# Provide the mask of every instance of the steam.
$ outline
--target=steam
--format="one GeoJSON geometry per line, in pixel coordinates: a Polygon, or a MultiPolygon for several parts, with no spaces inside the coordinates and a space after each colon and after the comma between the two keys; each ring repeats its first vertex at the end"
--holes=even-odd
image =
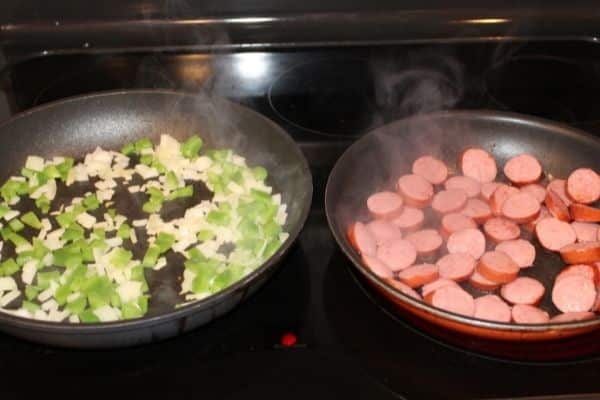
{"type": "Polygon", "coordinates": [[[373,62],[371,69],[375,78],[375,98],[378,109],[377,122],[381,127],[373,134],[358,141],[343,161],[337,178],[340,186],[331,188],[331,193],[339,191],[335,196],[336,210],[330,209],[339,228],[344,229],[352,221],[369,219],[365,204],[367,197],[376,191],[389,190],[394,191],[397,179],[404,174],[410,174],[413,160],[423,155],[432,155],[444,161],[447,165],[452,166],[461,150],[458,138],[469,127],[443,119],[429,118],[427,114],[452,108],[459,104],[465,90],[464,68],[462,64],[450,54],[425,49],[395,57],[394,61],[385,63],[373,62]]]}

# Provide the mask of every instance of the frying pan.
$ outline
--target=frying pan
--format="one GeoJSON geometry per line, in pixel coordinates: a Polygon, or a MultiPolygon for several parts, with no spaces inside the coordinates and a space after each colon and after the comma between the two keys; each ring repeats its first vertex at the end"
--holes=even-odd
{"type": "MultiPolygon", "coordinates": [[[[175,309],[174,305],[183,301],[178,295],[182,270],[181,259],[167,257],[169,265],[159,271],[146,272],[151,295],[148,312],[143,318],[108,323],[84,324],[52,323],[17,317],[0,312],[0,330],[19,337],[48,344],[71,347],[117,347],[146,343],[174,336],[207,323],[229,311],[246,299],[267,281],[302,229],[309,211],[312,195],[312,181],[307,162],[297,145],[282,128],[252,110],[225,100],[168,91],[145,91],[141,90],[102,93],[73,98],[49,104],[20,114],[0,125],[0,178],[4,180],[19,170],[28,155],[36,154],[45,157],[60,155],[71,156],[77,159],[98,146],[108,149],[120,149],[124,144],[147,136],[157,143],[160,134],[167,133],[181,141],[192,134],[200,134],[207,148],[229,148],[246,158],[249,165],[263,165],[269,173],[267,182],[288,206],[288,218],[283,229],[290,235],[275,254],[257,269],[233,285],[200,301],[175,309]]],[[[119,212],[131,217],[141,205],[139,199],[117,197],[114,204],[119,212]]]]}
{"type": "MultiPolygon", "coordinates": [[[[459,155],[466,147],[480,147],[490,151],[500,167],[512,156],[522,153],[530,153],[537,157],[543,165],[546,176],[565,177],[575,168],[586,166],[600,171],[600,141],[584,132],[566,126],[540,119],[515,114],[483,111],[447,111],[400,120],[372,131],[353,144],[341,157],[333,168],[327,184],[325,198],[326,215],[332,232],[343,253],[351,260],[359,275],[377,291],[391,302],[396,309],[414,320],[423,321],[439,330],[449,331],[451,335],[466,335],[465,342],[472,338],[510,342],[557,340],[594,331],[600,326],[600,318],[580,322],[539,324],[535,325],[498,323],[470,318],[436,308],[407,296],[391,287],[362,265],[361,260],[348,241],[345,232],[351,221],[369,220],[365,205],[366,198],[375,191],[393,188],[395,180],[403,174],[410,173],[412,163],[418,156],[429,154],[437,157],[456,170],[455,165],[459,155]]],[[[554,277],[564,264],[558,255],[544,250],[533,240],[537,253],[535,267],[522,270],[521,274],[539,279],[547,289],[540,305],[554,314],[558,313],[551,301],[551,290],[554,277]]],[[[465,285],[466,289],[476,296],[484,293],[465,285]]],[[[425,222],[431,226],[437,226],[430,214],[425,222]]],[[[505,180],[500,171],[498,180],[505,180]]]]}

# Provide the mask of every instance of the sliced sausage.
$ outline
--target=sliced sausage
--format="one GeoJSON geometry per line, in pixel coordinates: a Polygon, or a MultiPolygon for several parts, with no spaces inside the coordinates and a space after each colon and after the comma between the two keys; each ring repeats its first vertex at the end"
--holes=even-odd
{"type": "Polygon", "coordinates": [[[351,244],[359,254],[364,255],[373,255],[376,253],[377,245],[375,238],[366,225],[360,222],[355,223],[350,225],[347,231],[347,235],[348,239],[351,244]]]}
{"type": "Polygon", "coordinates": [[[447,249],[449,253],[468,253],[477,261],[485,251],[486,242],[485,237],[480,230],[474,228],[470,228],[452,233],[449,237],[447,243],[447,249]]]}
{"type": "Polygon", "coordinates": [[[539,180],[542,174],[542,167],[538,160],[534,156],[527,154],[520,154],[520,155],[513,157],[507,161],[504,167],[504,174],[510,181],[517,185],[523,185],[533,183],[539,180]]]}
{"type": "Polygon", "coordinates": [[[477,198],[469,198],[464,207],[460,212],[462,214],[472,218],[476,223],[481,224],[483,223],[492,216],[491,208],[489,206],[486,202],[477,198]]]}
{"type": "Polygon", "coordinates": [[[447,238],[453,233],[464,229],[473,228],[477,228],[477,225],[473,219],[463,214],[459,213],[451,213],[443,216],[441,223],[441,228],[442,236],[447,238]]]}
{"type": "Polygon", "coordinates": [[[572,201],[568,196],[566,190],[566,180],[560,179],[554,179],[547,185],[546,189],[548,190],[552,190],[553,191],[560,196],[561,200],[568,206],[572,203],[572,201]]]}
{"type": "Polygon", "coordinates": [[[507,198],[520,192],[517,188],[504,184],[500,184],[496,189],[492,195],[490,201],[490,207],[494,215],[502,215],[502,207],[507,198]]]}
{"type": "Polygon", "coordinates": [[[599,229],[599,225],[594,223],[588,223],[575,221],[571,223],[571,225],[576,233],[577,241],[580,242],[593,242],[598,240],[599,229]]]}
{"type": "Polygon", "coordinates": [[[419,255],[424,256],[430,256],[436,253],[443,243],[443,239],[436,229],[425,229],[423,230],[417,231],[406,236],[406,240],[410,242],[414,247],[419,255]]]}
{"type": "Polygon", "coordinates": [[[537,307],[523,304],[519,304],[512,307],[512,319],[515,323],[522,324],[543,324],[549,322],[549,314],[545,311],[537,307]]]}
{"type": "Polygon", "coordinates": [[[447,178],[448,174],[448,170],[445,164],[440,160],[431,156],[423,156],[415,160],[412,166],[412,170],[413,174],[418,175],[422,177],[433,185],[438,185],[444,182],[447,178]]]}
{"type": "Polygon", "coordinates": [[[445,286],[436,290],[431,297],[431,304],[435,307],[466,316],[473,316],[474,314],[475,306],[473,297],[467,292],[458,286],[445,286]]]}
{"type": "Polygon", "coordinates": [[[516,239],[499,243],[495,248],[495,250],[506,254],[521,268],[525,268],[533,266],[534,260],[535,262],[536,252],[535,248],[529,241],[522,239],[516,239]]]}
{"type": "Polygon", "coordinates": [[[448,279],[444,278],[440,278],[432,282],[424,285],[421,289],[421,293],[426,302],[430,303],[431,301],[430,297],[434,291],[442,287],[447,286],[458,286],[458,284],[453,280],[448,279]]]}
{"type": "Polygon", "coordinates": [[[536,235],[541,245],[545,248],[552,251],[559,251],[562,247],[576,242],[576,236],[575,232],[569,223],[551,217],[542,220],[537,223],[535,230],[536,235]]]}
{"type": "Polygon", "coordinates": [[[490,294],[479,297],[474,300],[475,308],[474,317],[480,319],[499,322],[508,323],[511,321],[511,307],[504,302],[499,296],[490,294]]]}
{"type": "Polygon", "coordinates": [[[581,264],[592,263],[600,261],[600,242],[596,241],[595,242],[575,243],[563,246],[560,250],[561,258],[568,264],[581,264]]]}
{"type": "Polygon", "coordinates": [[[507,283],[512,281],[516,278],[519,271],[519,267],[509,256],[504,253],[496,251],[491,251],[483,254],[479,261],[478,268],[479,273],[489,280],[500,283],[507,283]]]}
{"type": "Polygon", "coordinates": [[[505,218],[499,217],[495,217],[487,220],[484,225],[484,231],[491,240],[497,243],[508,240],[514,240],[520,236],[520,230],[517,224],[514,222],[505,218]]]}
{"type": "Polygon", "coordinates": [[[424,214],[421,209],[405,206],[401,214],[390,221],[399,228],[404,231],[411,231],[420,229],[423,224],[424,220],[424,214]]]}
{"type": "Polygon", "coordinates": [[[567,195],[575,202],[585,204],[589,204],[597,201],[600,197],[600,178],[596,172],[588,168],[579,168],[572,172],[567,179],[566,190],[567,195]]]}
{"type": "Polygon", "coordinates": [[[469,278],[469,283],[474,287],[480,290],[487,291],[492,291],[499,287],[500,283],[490,280],[481,275],[476,268],[473,274],[469,278]]]}
{"type": "Polygon", "coordinates": [[[393,218],[401,213],[403,206],[403,199],[398,194],[387,191],[373,193],[367,200],[367,207],[369,211],[374,218],[393,218]]]}
{"type": "Polygon", "coordinates": [[[541,206],[539,215],[538,216],[534,221],[522,225],[524,229],[532,233],[535,229],[535,227],[539,221],[546,218],[551,217],[551,215],[548,210],[545,206],[541,206]]]}
{"type": "Polygon", "coordinates": [[[481,185],[481,195],[485,200],[489,202],[491,199],[491,197],[500,184],[499,182],[489,182],[481,185]]]}
{"type": "Polygon", "coordinates": [[[546,193],[545,204],[547,208],[551,215],[558,219],[562,221],[568,222],[572,219],[567,205],[557,193],[552,189],[548,189],[546,193]]]}
{"type": "Polygon", "coordinates": [[[398,271],[408,267],[415,262],[417,254],[415,247],[408,241],[403,239],[386,242],[377,248],[377,258],[383,262],[387,267],[393,271],[398,271]]]}
{"type": "Polygon", "coordinates": [[[570,265],[562,270],[556,277],[554,281],[558,281],[568,276],[579,275],[591,280],[597,285],[600,283],[600,275],[597,267],[586,264],[577,264],[573,265],[570,265]]]}
{"type": "Polygon", "coordinates": [[[535,198],[540,204],[543,203],[546,197],[546,188],[539,184],[533,183],[534,184],[529,184],[524,186],[520,188],[521,192],[524,192],[529,194],[535,198]]]}
{"type": "Polygon", "coordinates": [[[391,279],[386,279],[386,282],[393,287],[398,290],[402,293],[417,300],[421,300],[421,297],[418,292],[417,292],[405,284],[394,279],[389,278],[391,279]]]}
{"type": "Polygon", "coordinates": [[[521,224],[530,222],[536,219],[540,211],[540,203],[530,194],[523,192],[519,192],[507,198],[501,209],[503,216],[517,223],[521,224]]]}
{"type": "Polygon", "coordinates": [[[467,202],[467,195],[465,191],[461,189],[451,189],[449,190],[442,190],[435,194],[433,198],[431,206],[432,206],[433,210],[440,214],[445,214],[458,211],[464,208],[467,202]]]}
{"type": "Polygon", "coordinates": [[[363,264],[367,266],[370,270],[378,276],[382,278],[390,278],[393,276],[393,272],[380,260],[377,257],[365,254],[363,254],[362,257],[363,264]]]}
{"type": "Polygon", "coordinates": [[[589,312],[574,312],[562,313],[555,316],[550,319],[550,323],[560,323],[580,321],[587,320],[595,318],[595,313],[587,311],[589,312]]]}
{"type": "Polygon", "coordinates": [[[480,148],[468,148],[460,155],[459,164],[460,169],[464,175],[474,179],[481,183],[485,183],[492,182],[495,178],[497,174],[497,167],[496,162],[492,155],[480,148]]]}
{"type": "Polygon", "coordinates": [[[542,283],[535,279],[528,277],[519,277],[514,280],[502,286],[500,293],[505,300],[512,304],[524,304],[537,305],[544,295],[545,289],[542,283]]]}
{"type": "Polygon", "coordinates": [[[569,211],[572,219],[576,221],[587,222],[600,222],[600,209],[582,204],[572,203],[569,207],[569,211]]]}
{"type": "Polygon", "coordinates": [[[566,276],[559,280],[555,280],[554,286],[552,292],[552,300],[554,305],[563,313],[570,312],[581,312],[590,311],[592,307],[595,303],[597,294],[594,282],[583,275],[573,275],[566,276]]]}
{"type": "Polygon", "coordinates": [[[404,199],[406,204],[413,207],[424,208],[430,204],[434,194],[433,186],[421,176],[412,174],[413,175],[405,175],[399,178],[397,184],[397,189],[404,199]]]}
{"type": "Polygon", "coordinates": [[[391,240],[402,239],[402,234],[399,228],[387,220],[382,220],[378,219],[372,221],[367,224],[367,227],[374,237],[378,246],[382,245],[384,243],[391,240]]]}
{"type": "Polygon", "coordinates": [[[444,185],[447,190],[454,189],[461,189],[465,191],[468,197],[476,197],[480,194],[481,184],[476,180],[472,178],[465,176],[454,176],[448,179],[447,179],[444,185]]]}
{"type": "Polygon", "coordinates": [[[450,279],[459,282],[466,280],[473,272],[476,265],[476,261],[469,253],[454,253],[452,254],[448,254],[442,257],[437,262],[438,270],[440,278],[450,279]]]}
{"type": "Polygon", "coordinates": [[[437,280],[439,276],[438,271],[438,267],[433,264],[423,263],[425,264],[420,264],[411,266],[399,272],[397,276],[398,280],[404,283],[408,286],[412,288],[416,288],[432,282],[437,280]]]}

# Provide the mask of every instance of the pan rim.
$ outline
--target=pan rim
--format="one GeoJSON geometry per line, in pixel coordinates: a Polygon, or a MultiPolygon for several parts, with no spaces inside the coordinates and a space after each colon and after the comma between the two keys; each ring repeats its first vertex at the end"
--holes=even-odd
{"type": "Polygon", "coordinates": [[[568,331],[583,328],[587,328],[600,325],[600,316],[589,320],[556,323],[532,324],[503,323],[478,319],[443,310],[429,305],[413,298],[392,287],[362,264],[354,250],[350,248],[345,238],[340,236],[339,232],[334,228],[333,212],[330,208],[331,180],[336,174],[344,160],[348,157],[352,149],[367,141],[379,132],[389,128],[394,125],[407,124],[416,121],[435,118],[462,117],[470,117],[474,119],[493,120],[517,120],[525,124],[548,128],[566,136],[598,145],[598,139],[589,133],[569,126],[565,124],[518,113],[483,109],[478,110],[450,110],[421,114],[390,122],[367,133],[350,145],[338,159],[328,178],[325,190],[325,204],[326,216],[329,227],[340,249],[362,275],[390,295],[419,310],[450,321],[477,328],[492,329],[497,331],[526,333],[556,331],[568,331]]]}
{"type": "MultiPolygon", "coordinates": [[[[46,321],[37,320],[0,312],[0,324],[9,324],[17,328],[23,328],[32,331],[42,331],[69,335],[94,334],[103,334],[113,331],[129,331],[158,325],[189,316],[198,312],[210,309],[216,306],[226,297],[241,292],[244,301],[249,284],[260,276],[277,267],[284,256],[295,242],[305,225],[310,212],[313,194],[313,185],[312,176],[307,160],[299,146],[283,128],[264,115],[246,106],[221,97],[211,97],[212,100],[239,108],[252,114],[274,128],[283,140],[287,142],[296,154],[301,163],[300,168],[305,181],[304,186],[306,198],[302,206],[298,224],[290,230],[289,236],[276,252],[260,266],[244,277],[226,288],[201,300],[194,301],[168,312],[154,316],[108,322],[99,322],[90,324],[46,321]]],[[[131,90],[117,90],[101,91],[82,95],[72,96],[37,106],[18,113],[0,124],[0,130],[17,121],[33,114],[79,101],[88,101],[101,98],[140,95],[171,96],[183,98],[194,98],[194,94],[189,92],[164,89],[133,89],[131,90]]]]}

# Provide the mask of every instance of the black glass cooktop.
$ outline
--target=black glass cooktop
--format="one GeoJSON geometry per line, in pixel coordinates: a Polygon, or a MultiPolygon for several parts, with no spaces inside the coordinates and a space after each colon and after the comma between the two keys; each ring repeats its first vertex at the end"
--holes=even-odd
{"type": "Polygon", "coordinates": [[[168,88],[193,92],[206,91],[249,105],[285,127],[306,154],[313,176],[315,190],[311,212],[304,231],[274,278],[250,300],[222,318],[191,333],[167,341],[129,349],[93,351],[80,351],[51,348],[0,335],[1,370],[4,382],[17,382],[25,378],[33,384],[5,386],[3,391],[24,397],[67,390],[74,394],[119,387],[154,395],[239,399],[258,398],[318,398],[421,399],[504,398],[600,393],[600,357],[547,363],[504,360],[451,345],[427,335],[396,314],[362,284],[338,249],[327,227],[322,198],[328,173],[344,149],[362,134],[389,121],[413,114],[447,108],[498,109],[548,117],[600,135],[600,111],[595,100],[600,84],[600,51],[594,44],[558,43],[466,44],[447,46],[402,46],[208,54],[172,53],[69,54],[35,58],[7,67],[1,77],[10,115],[53,100],[96,91],[135,88],[168,88]]]}

